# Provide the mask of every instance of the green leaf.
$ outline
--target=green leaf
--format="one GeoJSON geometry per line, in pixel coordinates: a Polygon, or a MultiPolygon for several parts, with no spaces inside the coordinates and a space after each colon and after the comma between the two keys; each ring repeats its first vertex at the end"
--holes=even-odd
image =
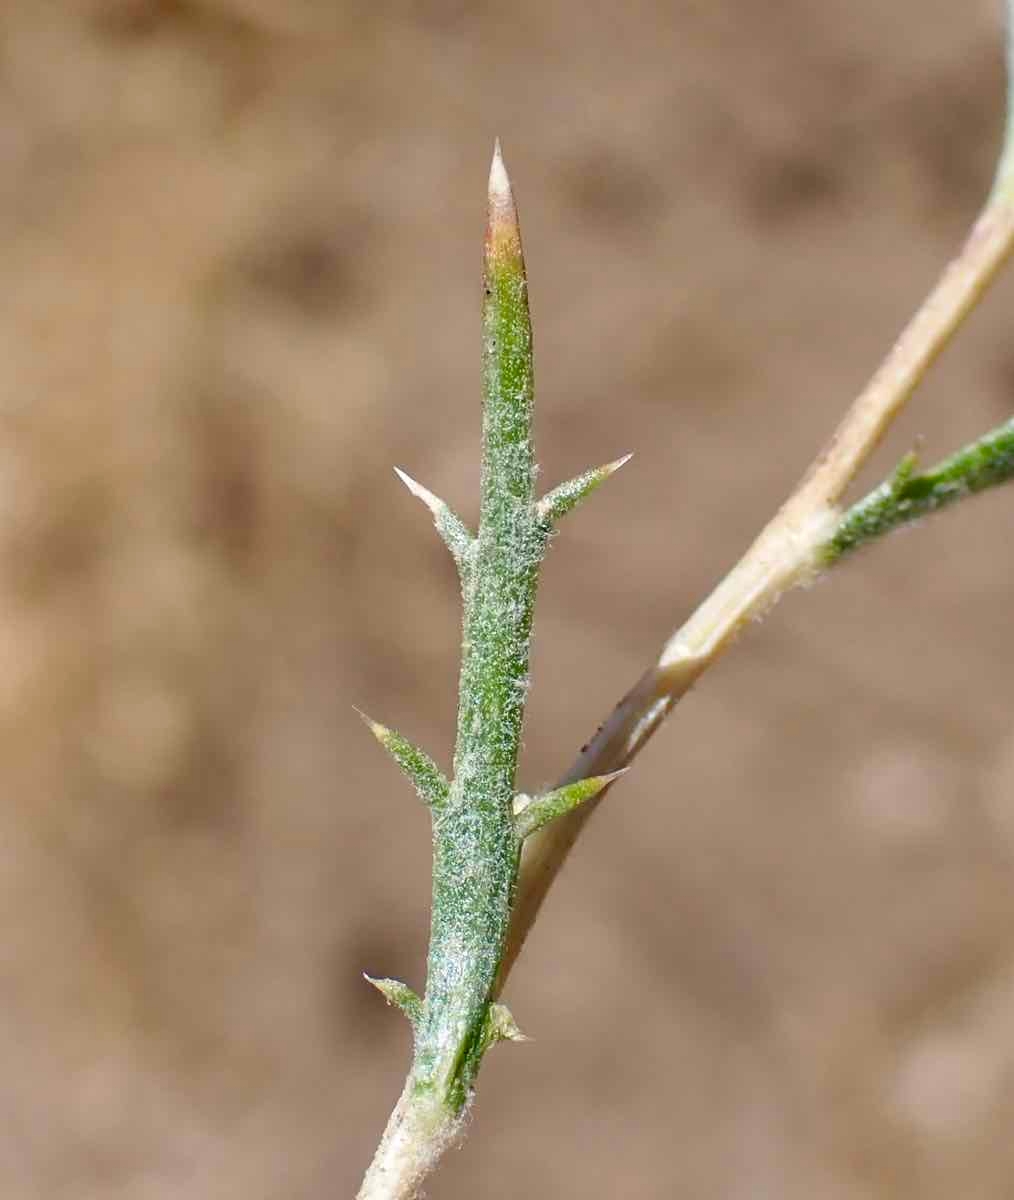
{"type": "Polygon", "coordinates": [[[396,1006],[406,1015],[413,1027],[417,1025],[421,1015],[422,1007],[422,1002],[418,995],[407,985],[397,980],[386,978],[375,978],[364,973],[364,978],[384,996],[388,1004],[396,1006]]]}
{"type": "Polygon", "coordinates": [[[360,716],[380,743],[385,747],[410,780],[423,801],[435,809],[440,807],[446,799],[450,783],[430,757],[396,732],[376,722],[357,709],[360,716]]]}
{"type": "Polygon", "coordinates": [[[627,767],[614,772],[573,782],[551,792],[531,799],[515,810],[515,827],[517,835],[522,840],[543,827],[551,821],[597,795],[611,783],[626,772],[627,767]]]}
{"type": "Polygon", "coordinates": [[[628,454],[616,460],[591,470],[558,486],[536,503],[536,520],[551,529],[565,515],[629,460],[633,454],[628,454]]]}
{"type": "Polygon", "coordinates": [[[399,468],[395,466],[394,471],[410,492],[427,506],[433,515],[436,528],[450,551],[457,565],[463,586],[466,586],[467,577],[475,552],[475,538],[464,523],[447,504],[399,468]]]}

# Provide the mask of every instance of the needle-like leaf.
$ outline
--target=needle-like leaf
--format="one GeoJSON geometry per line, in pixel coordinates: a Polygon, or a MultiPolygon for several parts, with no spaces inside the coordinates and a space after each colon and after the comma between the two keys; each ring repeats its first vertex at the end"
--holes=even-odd
{"type": "Polygon", "coordinates": [[[379,742],[388,751],[410,780],[423,801],[436,810],[440,808],[446,799],[449,788],[448,780],[429,756],[396,732],[375,721],[357,709],[361,717],[379,742]]]}
{"type": "Polygon", "coordinates": [[[551,821],[597,795],[618,777],[625,773],[626,767],[607,774],[583,779],[563,786],[548,793],[532,798],[515,813],[515,827],[518,837],[522,840],[543,827],[551,821]]]}
{"type": "Polygon", "coordinates": [[[421,1014],[422,1002],[418,995],[407,985],[400,981],[387,978],[375,978],[364,973],[364,978],[382,994],[390,1005],[398,1007],[406,1016],[414,1027],[418,1022],[421,1014]]]}
{"type": "Polygon", "coordinates": [[[433,515],[435,527],[450,551],[458,568],[463,587],[467,586],[467,578],[475,548],[475,538],[464,523],[445,502],[396,466],[395,473],[413,495],[424,503],[433,515]]]}
{"type": "Polygon", "coordinates": [[[537,520],[552,529],[560,519],[574,508],[603,482],[630,460],[633,454],[628,454],[607,464],[590,470],[554,488],[535,504],[537,520]]]}

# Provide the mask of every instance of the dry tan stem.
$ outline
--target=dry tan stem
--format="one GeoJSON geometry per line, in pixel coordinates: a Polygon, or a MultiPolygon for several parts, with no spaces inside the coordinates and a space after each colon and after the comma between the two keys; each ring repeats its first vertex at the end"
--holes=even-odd
{"type": "MultiPolygon", "coordinates": [[[[679,700],[720,655],[747,621],[763,614],[786,589],[814,572],[813,552],[828,537],[838,516],[837,502],[932,365],[998,273],[1014,247],[1014,198],[1011,186],[997,186],[958,256],[953,260],[789,499],[726,578],[663,647],[658,659],[625,696],[581,752],[560,785],[588,776],[605,774],[628,765],[679,700]]],[[[502,987],[549,890],[586,821],[603,798],[605,791],[528,840],[518,886],[510,939],[498,980],[502,987]]]]}

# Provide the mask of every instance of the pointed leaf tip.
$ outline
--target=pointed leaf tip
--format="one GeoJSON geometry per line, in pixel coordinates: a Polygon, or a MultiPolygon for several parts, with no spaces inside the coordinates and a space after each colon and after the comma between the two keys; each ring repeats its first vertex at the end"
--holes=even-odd
{"type": "Polygon", "coordinates": [[[384,997],[388,1004],[398,1007],[406,1016],[414,1027],[421,1016],[422,1002],[419,996],[412,989],[402,982],[387,978],[374,978],[364,972],[363,976],[365,980],[378,990],[384,997]]]}
{"type": "Polygon", "coordinates": [[[488,186],[487,223],[485,243],[485,268],[487,286],[491,275],[501,271],[524,274],[524,268],[518,214],[507,169],[497,141],[491,163],[488,186]]]}
{"type": "Polygon", "coordinates": [[[590,470],[554,488],[536,503],[536,515],[538,520],[551,527],[589,495],[608,478],[633,458],[633,453],[629,453],[604,465],[590,470]]]}
{"type": "Polygon", "coordinates": [[[917,452],[914,448],[906,454],[897,465],[890,481],[891,489],[896,493],[901,492],[914,473],[919,461],[917,452]]]}
{"type": "Polygon", "coordinates": [[[512,191],[509,178],[502,154],[501,143],[497,136],[494,145],[494,149],[491,164],[488,189],[490,200],[506,205],[512,204],[512,191]]]}
{"type": "Polygon", "coordinates": [[[444,504],[440,499],[396,465],[393,470],[401,481],[414,497],[420,500],[428,507],[435,517],[439,517],[440,511],[444,504]]]}
{"type": "Polygon", "coordinates": [[[448,780],[429,756],[395,731],[371,719],[365,713],[355,709],[381,745],[385,748],[412,783],[417,793],[426,804],[435,808],[443,804],[449,790],[448,780]]]}
{"type": "Polygon", "coordinates": [[[384,744],[385,737],[391,732],[388,728],[370,718],[364,711],[353,705],[354,710],[367,726],[380,743],[384,744]]]}
{"type": "Polygon", "coordinates": [[[546,794],[534,797],[515,812],[515,828],[517,836],[523,840],[557,818],[596,796],[630,768],[625,767],[613,772],[572,782],[546,794]]]}
{"type": "Polygon", "coordinates": [[[433,516],[436,528],[453,556],[458,567],[461,580],[464,586],[472,555],[475,539],[467,527],[446,503],[398,467],[393,467],[396,475],[411,493],[425,504],[433,516]]]}

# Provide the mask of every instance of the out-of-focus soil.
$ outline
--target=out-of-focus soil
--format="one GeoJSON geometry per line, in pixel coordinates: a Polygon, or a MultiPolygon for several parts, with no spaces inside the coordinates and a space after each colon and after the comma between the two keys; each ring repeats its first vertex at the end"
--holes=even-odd
{"type": "MultiPolygon", "coordinates": [[[[453,734],[459,598],[444,550],[389,468],[397,462],[474,517],[478,423],[478,273],[486,172],[493,134],[503,139],[524,221],[538,349],[540,456],[548,483],[631,449],[636,460],[564,527],[544,570],[522,785],[547,783],[784,496],[961,238],[987,188],[1003,103],[999,21],[992,4],[915,0],[493,5],[244,0],[8,0],[0,40],[0,780],[0,1190],[6,1200],[324,1200],[351,1195],[400,1085],[410,1046],[406,1027],[361,980],[362,970],[422,983],[428,913],[427,816],[354,716],[354,702],[446,758],[453,734]]],[[[429,1188],[431,1196],[986,1200],[1010,1196],[1014,1165],[1014,711],[1012,494],[996,493],[870,551],[824,584],[789,599],[691,694],[591,825],[513,976],[507,999],[534,1044],[491,1053],[467,1141],[429,1188]]],[[[1012,411],[1014,279],[991,295],[867,473],[872,482],[918,440],[933,460],[1012,411]]]]}

